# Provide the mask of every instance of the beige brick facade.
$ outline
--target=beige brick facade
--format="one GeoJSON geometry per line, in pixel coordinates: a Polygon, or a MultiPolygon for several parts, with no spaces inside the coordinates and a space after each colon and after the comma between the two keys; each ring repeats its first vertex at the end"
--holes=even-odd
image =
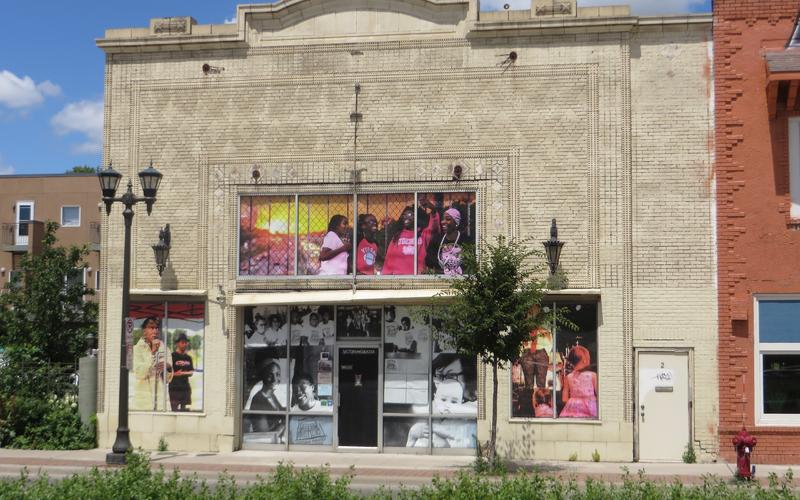
{"type": "MultiPolygon", "coordinates": [[[[449,166],[462,163],[467,173],[458,187],[476,190],[481,201],[477,224],[483,237],[499,234],[546,239],[550,220],[556,217],[565,246],[561,261],[568,276],[571,296],[599,296],[599,422],[517,421],[509,417],[509,376],[502,372],[499,413],[501,450],[517,457],[590,459],[595,448],[604,460],[632,460],[634,451],[634,348],[685,347],[693,351],[693,438],[701,459],[709,460],[717,451],[716,293],[714,285],[713,196],[711,171],[710,18],[704,17],[638,19],[593,9],[569,18],[536,19],[531,12],[478,19],[476,1],[426,0],[363,2],[292,0],[270,5],[239,7],[237,25],[199,26],[188,20],[180,26],[186,33],[157,33],[158,21],[148,29],[111,30],[97,44],[106,51],[105,158],[130,177],[151,159],[165,176],[151,217],[141,208],[134,219],[132,285],[139,297],[203,295],[213,302],[221,284],[229,301],[242,292],[296,289],[350,289],[350,281],[237,281],[237,206],[239,194],[294,193],[299,183],[318,192],[339,192],[352,167],[354,82],[361,83],[358,168],[366,168],[361,182],[392,181],[394,188],[452,188],[449,166]],[[171,268],[159,279],[150,248],[165,223],[172,225],[171,268]],[[254,186],[250,174],[255,163],[266,182],[254,186]],[[519,56],[513,64],[503,63],[512,50],[519,56]]],[[[153,449],[163,434],[175,450],[231,450],[239,447],[242,325],[235,308],[207,302],[205,409],[201,415],[131,414],[131,436],[135,445],[153,449]]],[[[110,446],[116,430],[122,239],[122,217],[116,207],[103,230],[105,279],[101,325],[100,446],[110,446]]],[[[441,285],[405,279],[370,285],[377,288],[408,289],[441,285]]],[[[479,420],[480,439],[488,439],[488,420],[479,420]]],[[[491,415],[484,393],[481,415],[491,415]]],[[[480,389],[490,390],[491,382],[482,378],[480,389]]]]}

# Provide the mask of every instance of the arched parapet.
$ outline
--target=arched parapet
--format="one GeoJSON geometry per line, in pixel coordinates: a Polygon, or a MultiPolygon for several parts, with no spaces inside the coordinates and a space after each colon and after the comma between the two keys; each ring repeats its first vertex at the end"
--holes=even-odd
{"type": "Polygon", "coordinates": [[[301,39],[306,43],[317,41],[350,41],[391,39],[392,37],[413,35],[437,37],[465,36],[469,20],[477,19],[478,0],[283,0],[274,4],[240,5],[237,10],[237,21],[240,33],[244,33],[249,45],[254,46],[280,44],[301,39]]]}

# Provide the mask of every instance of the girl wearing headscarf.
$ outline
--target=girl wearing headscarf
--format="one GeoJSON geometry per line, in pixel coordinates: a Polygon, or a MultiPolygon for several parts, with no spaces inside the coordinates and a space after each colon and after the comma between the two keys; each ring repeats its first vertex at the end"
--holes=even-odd
{"type": "Polygon", "coordinates": [[[465,244],[471,244],[472,242],[468,235],[461,230],[462,214],[455,206],[445,210],[441,223],[441,238],[437,236],[429,242],[426,253],[426,267],[437,274],[454,275],[463,275],[462,262],[462,254],[465,244]]]}

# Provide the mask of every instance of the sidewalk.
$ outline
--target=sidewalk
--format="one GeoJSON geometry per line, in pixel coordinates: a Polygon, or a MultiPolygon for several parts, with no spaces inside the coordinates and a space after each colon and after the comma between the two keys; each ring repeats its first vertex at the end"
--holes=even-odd
{"type": "MultiPolygon", "coordinates": [[[[413,486],[428,483],[434,476],[453,477],[460,471],[468,471],[474,458],[470,456],[445,456],[389,454],[313,452],[238,451],[229,453],[207,453],[153,452],[150,457],[153,467],[163,466],[167,470],[178,469],[184,472],[193,473],[212,482],[224,471],[232,475],[240,482],[254,481],[259,475],[268,475],[280,463],[292,463],[297,467],[316,467],[327,466],[334,477],[353,473],[353,488],[370,490],[382,485],[396,487],[400,485],[413,486]]],[[[571,478],[582,480],[590,477],[612,482],[621,481],[626,469],[635,476],[641,469],[650,480],[678,481],[685,483],[701,483],[704,475],[714,475],[724,479],[733,477],[734,465],[721,463],[703,464],[530,461],[519,461],[512,464],[516,472],[537,470],[541,473],[566,479],[571,478]]],[[[26,467],[32,476],[45,471],[51,478],[60,478],[90,470],[94,467],[105,468],[105,456],[108,450],[44,451],[0,449],[0,477],[16,477],[26,467]]],[[[757,478],[765,484],[770,472],[782,477],[790,466],[757,465],[757,478]]],[[[800,471],[800,466],[794,466],[792,471],[800,471]]]]}

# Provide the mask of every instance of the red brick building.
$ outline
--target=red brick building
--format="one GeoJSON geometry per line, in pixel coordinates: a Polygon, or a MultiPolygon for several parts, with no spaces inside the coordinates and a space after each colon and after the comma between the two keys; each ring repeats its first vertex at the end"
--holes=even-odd
{"type": "Polygon", "coordinates": [[[731,437],[744,426],[759,439],[753,457],[755,463],[800,463],[800,62],[800,46],[792,47],[800,0],[715,0],[713,9],[716,125],[716,159],[718,226],[720,409],[720,452],[723,459],[734,459],[731,437]]]}

